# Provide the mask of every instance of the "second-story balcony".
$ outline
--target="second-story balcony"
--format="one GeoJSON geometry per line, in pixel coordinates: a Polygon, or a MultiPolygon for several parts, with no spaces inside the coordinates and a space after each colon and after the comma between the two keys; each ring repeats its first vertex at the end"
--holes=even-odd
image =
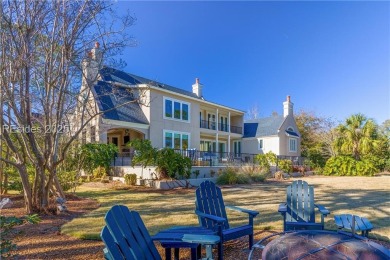
{"type": "Polygon", "coordinates": [[[200,128],[208,129],[212,130],[216,130],[225,132],[229,132],[229,128],[230,130],[230,132],[233,133],[242,134],[242,127],[238,126],[228,125],[229,124],[218,123],[218,124],[215,122],[205,120],[201,120],[200,123],[200,128]]]}

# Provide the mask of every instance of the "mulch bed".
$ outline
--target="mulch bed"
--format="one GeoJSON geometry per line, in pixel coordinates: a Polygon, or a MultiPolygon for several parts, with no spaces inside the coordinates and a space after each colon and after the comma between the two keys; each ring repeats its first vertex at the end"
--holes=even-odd
{"type": "MultiPolygon", "coordinates": [[[[68,213],[57,215],[41,215],[42,222],[35,225],[27,224],[14,228],[19,232],[13,236],[13,242],[17,244],[17,249],[18,259],[86,259],[90,260],[95,259],[104,259],[102,251],[104,247],[102,241],[82,240],[66,235],[60,233],[61,226],[74,218],[86,213],[99,207],[99,203],[91,199],[82,198],[72,195],[67,195],[67,203],[68,213]]],[[[224,244],[224,258],[230,260],[247,259],[249,254],[247,238],[242,238],[224,244]]],[[[13,203],[11,207],[6,209],[1,209],[1,214],[7,216],[25,216],[23,196],[18,196],[9,196],[13,203]]],[[[260,239],[273,233],[272,231],[260,231],[255,233],[255,241],[261,240],[260,239]]],[[[181,259],[189,259],[189,250],[181,250],[181,259]]],[[[160,254],[164,256],[164,251],[161,247],[157,245],[160,254]]],[[[378,242],[389,248],[390,244],[380,241],[378,242]]],[[[260,255],[256,254],[252,259],[261,259],[260,255]]],[[[214,257],[218,253],[215,250],[214,257]]],[[[262,251],[257,250],[259,254],[262,251]]]]}

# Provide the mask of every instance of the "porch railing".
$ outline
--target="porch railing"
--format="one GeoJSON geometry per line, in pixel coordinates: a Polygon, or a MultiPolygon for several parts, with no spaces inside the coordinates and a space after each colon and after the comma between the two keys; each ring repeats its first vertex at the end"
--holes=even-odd
{"type": "Polygon", "coordinates": [[[242,134],[242,127],[238,126],[230,125],[222,123],[218,123],[205,120],[201,120],[200,123],[200,128],[213,130],[217,130],[225,132],[229,132],[229,128],[230,130],[230,132],[235,133],[242,134]]]}
{"type": "MultiPolygon", "coordinates": [[[[256,163],[255,160],[255,156],[258,154],[224,152],[220,152],[200,151],[195,149],[181,150],[176,149],[175,152],[179,153],[183,156],[190,158],[192,162],[192,166],[224,166],[233,165],[252,164],[256,163]]],[[[131,166],[131,162],[134,156],[134,152],[128,152],[124,153],[117,153],[112,162],[110,166],[131,166]]],[[[296,156],[277,156],[277,160],[287,159],[292,161],[293,165],[304,165],[305,159],[304,157],[296,156]]],[[[276,163],[277,168],[278,163],[276,163]]]]}

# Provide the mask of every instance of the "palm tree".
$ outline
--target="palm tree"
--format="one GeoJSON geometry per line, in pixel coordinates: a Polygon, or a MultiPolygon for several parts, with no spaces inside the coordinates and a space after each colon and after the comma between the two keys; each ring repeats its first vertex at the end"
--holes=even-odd
{"type": "Polygon", "coordinates": [[[335,150],[340,154],[345,154],[352,155],[356,160],[360,160],[361,156],[372,152],[377,145],[378,130],[378,126],[374,121],[359,113],[347,118],[344,125],[342,124],[337,127],[337,131],[340,136],[336,139],[335,146],[335,150]]]}

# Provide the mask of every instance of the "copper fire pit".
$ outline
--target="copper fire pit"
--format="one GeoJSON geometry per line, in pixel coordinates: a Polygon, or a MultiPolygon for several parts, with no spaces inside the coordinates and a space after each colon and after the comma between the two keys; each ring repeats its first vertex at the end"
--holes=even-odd
{"type": "Polygon", "coordinates": [[[365,238],[347,233],[343,232],[338,233],[330,231],[308,230],[304,231],[298,231],[284,234],[278,238],[274,239],[264,247],[259,245],[263,241],[259,241],[254,247],[249,257],[250,260],[253,252],[256,248],[263,248],[262,257],[263,260],[269,260],[292,259],[296,260],[305,259],[352,259],[350,260],[365,259],[376,260],[383,259],[390,260],[390,250],[365,238]]]}

